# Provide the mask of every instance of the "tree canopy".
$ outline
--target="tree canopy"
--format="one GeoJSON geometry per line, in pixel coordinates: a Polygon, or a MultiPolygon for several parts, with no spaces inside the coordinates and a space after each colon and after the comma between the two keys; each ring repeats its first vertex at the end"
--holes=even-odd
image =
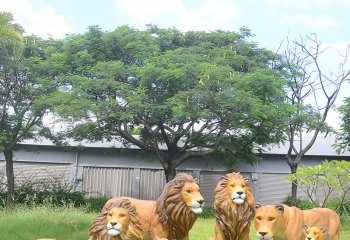
{"type": "Polygon", "coordinates": [[[242,28],[240,32],[215,31],[210,33],[193,31],[183,33],[173,28],[163,30],[151,24],[145,32],[124,25],[111,32],[102,32],[98,26],[91,26],[85,34],[69,36],[64,42],[61,50],[56,54],[62,54],[66,71],[64,79],[66,91],[62,91],[62,105],[55,110],[61,115],[73,121],[68,134],[78,139],[100,140],[121,139],[127,144],[133,144],[157,157],[164,168],[168,180],[174,176],[176,167],[191,157],[203,157],[214,153],[219,154],[221,163],[224,164],[224,155],[234,162],[241,158],[251,162],[255,159],[254,154],[266,145],[280,141],[283,136],[284,101],[286,96],[283,88],[285,84],[278,70],[271,68],[270,64],[276,56],[270,51],[258,48],[256,44],[247,40],[251,34],[248,29],[242,28]]]}

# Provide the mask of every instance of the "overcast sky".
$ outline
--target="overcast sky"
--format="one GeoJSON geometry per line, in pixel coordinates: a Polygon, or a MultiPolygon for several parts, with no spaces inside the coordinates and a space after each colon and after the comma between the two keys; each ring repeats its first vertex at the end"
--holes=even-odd
{"type": "MultiPolygon", "coordinates": [[[[324,46],[331,47],[334,56],[345,52],[346,47],[350,42],[350,16],[349,12],[350,6],[350,0],[97,0],[0,0],[0,10],[12,12],[16,22],[23,26],[27,34],[34,34],[47,39],[49,35],[55,38],[64,38],[65,34],[84,33],[89,25],[99,25],[102,29],[107,31],[115,29],[119,26],[127,24],[138,29],[144,29],[146,25],[152,23],[164,28],[175,27],[182,31],[193,30],[225,30],[236,31],[243,26],[249,27],[256,36],[250,40],[257,42],[259,46],[276,51],[281,41],[288,37],[295,38],[299,35],[315,33],[322,42],[324,46]]],[[[326,62],[332,72],[335,65],[330,64],[339,60],[336,56],[330,61],[326,62]]],[[[349,86],[342,93],[341,98],[350,95],[349,86]]]]}

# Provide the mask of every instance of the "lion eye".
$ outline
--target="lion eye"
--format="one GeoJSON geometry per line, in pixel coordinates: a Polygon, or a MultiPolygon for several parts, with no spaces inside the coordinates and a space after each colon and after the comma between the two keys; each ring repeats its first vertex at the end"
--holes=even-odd
{"type": "Polygon", "coordinates": [[[191,190],[186,190],[187,193],[191,193],[191,190]]]}
{"type": "Polygon", "coordinates": [[[258,215],[257,220],[259,220],[260,222],[261,219],[260,215],[259,217],[258,215]]]}
{"type": "Polygon", "coordinates": [[[232,187],[235,187],[235,185],[233,184],[229,185],[232,187]]]}
{"type": "Polygon", "coordinates": [[[267,220],[272,221],[276,219],[273,217],[269,217],[269,219],[267,220]]]}
{"type": "Polygon", "coordinates": [[[112,216],[112,213],[108,213],[108,216],[112,216]]]}
{"type": "Polygon", "coordinates": [[[125,217],[127,215],[123,214],[120,214],[120,217],[125,217]]]}
{"type": "Polygon", "coordinates": [[[241,185],[242,189],[243,188],[247,187],[245,185],[241,185]]]}
{"type": "Polygon", "coordinates": [[[309,231],[306,231],[306,234],[309,234],[309,231]]]}

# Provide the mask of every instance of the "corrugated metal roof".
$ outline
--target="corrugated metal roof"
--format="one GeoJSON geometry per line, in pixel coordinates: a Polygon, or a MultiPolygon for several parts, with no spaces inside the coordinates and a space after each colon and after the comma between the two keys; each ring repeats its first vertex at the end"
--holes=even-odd
{"type": "MultiPolygon", "coordinates": [[[[342,153],[338,154],[332,146],[335,142],[335,136],[329,134],[325,137],[320,134],[319,135],[314,144],[311,148],[306,154],[312,156],[350,156],[350,151],[346,151],[342,153]]],[[[83,141],[79,142],[69,139],[71,140],[67,140],[68,145],[74,147],[81,146],[89,148],[117,148],[140,149],[137,146],[130,144],[126,146],[120,141],[116,140],[110,141],[103,141],[91,142],[83,141]]],[[[265,154],[286,154],[288,150],[288,142],[283,143],[285,144],[274,145],[265,149],[265,154]]],[[[20,144],[26,145],[49,146],[54,146],[56,145],[47,139],[42,139],[41,141],[29,140],[23,140],[20,144]]],[[[306,134],[303,138],[303,148],[308,144],[312,137],[306,134]]],[[[300,139],[295,139],[296,146],[299,146],[300,139]]],[[[167,146],[163,145],[159,147],[165,150],[167,146]]]]}

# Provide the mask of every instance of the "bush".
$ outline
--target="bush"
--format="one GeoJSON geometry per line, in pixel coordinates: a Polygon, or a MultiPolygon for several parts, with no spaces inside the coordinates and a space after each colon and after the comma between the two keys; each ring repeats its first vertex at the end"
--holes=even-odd
{"type": "Polygon", "coordinates": [[[208,219],[209,218],[215,218],[215,211],[214,207],[205,206],[204,208],[203,206],[203,211],[200,215],[200,218],[208,219]]]}
{"type": "MultiPolygon", "coordinates": [[[[14,204],[17,205],[33,206],[44,205],[56,206],[59,207],[69,205],[76,207],[81,207],[85,206],[85,193],[82,192],[72,191],[74,185],[68,184],[61,179],[52,177],[52,178],[33,180],[27,179],[19,185],[16,186],[14,193],[14,204]]],[[[6,197],[7,193],[4,189],[0,193],[0,206],[4,207],[6,203],[6,197]]]]}
{"type": "MultiPolygon", "coordinates": [[[[298,198],[297,201],[297,207],[303,210],[308,209],[314,208],[316,207],[312,202],[307,199],[298,198]]],[[[290,206],[291,206],[291,198],[292,200],[291,196],[287,196],[282,202],[282,204],[284,204],[290,206]]]]}
{"type": "Polygon", "coordinates": [[[106,197],[102,196],[100,197],[92,197],[86,198],[86,205],[85,207],[86,211],[91,212],[101,212],[102,209],[105,203],[108,201],[109,197],[106,197]]]}

